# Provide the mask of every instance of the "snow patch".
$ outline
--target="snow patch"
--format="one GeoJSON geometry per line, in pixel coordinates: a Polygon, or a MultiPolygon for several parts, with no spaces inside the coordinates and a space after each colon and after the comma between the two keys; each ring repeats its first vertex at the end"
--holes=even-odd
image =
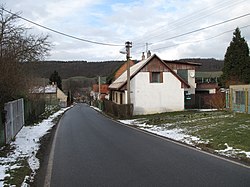
{"type": "Polygon", "coordinates": [[[215,150],[216,152],[222,155],[227,156],[232,156],[234,157],[238,154],[245,154],[247,158],[250,158],[250,152],[247,152],[240,149],[236,149],[232,147],[230,147],[227,143],[223,144],[226,146],[226,149],[222,150],[215,150]]]}
{"type": "Polygon", "coordinates": [[[139,128],[146,131],[159,135],[165,137],[178,141],[186,143],[190,145],[194,145],[197,143],[205,143],[199,139],[201,138],[189,135],[188,134],[184,132],[184,130],[178,128],[168,129],[172,124],[165,124],[162,126],[149,125],[145,123],[141,123],[137,121],[139,120],[134,119],[132,120],[118,120],[122,123],[129,125],[135,125],[139,128]]]}
{"type": "Polygon", "coordinates": [[[34,175],[36,170],[39,169],[40,164],[38,159],[36,158],[36,154],[39,149],[40,145],[39,141],[41,137],[48,133],[48,132],[55,124],[51,121],[55,118],[70,108],[63,108],[49,117],[49,118],[44,120],[40,123],[33,126],[24,126],[17,135],[15,141],[11,143],[11,147],[15,148],[14,149],[12,153],[11,151],[7,157],[0,157],[0,186],[4,186],[4,179],[7,175],[5,174],[6,172],[7,171],[18,167],[15,163],[21,158],[25,159],[28,158],[28,163],[32,171],[32,175],[34,175]]]}
{"type": "Polygon", "coordinates": [[[93,106],[89,106],[92,108],[97,111],[101,112],[103,111],[98,108],[93,106]]]}
{"type": "Polygon", "coordinates": [[[204,112],[217,111],[219,109],[199,109],[198,111],[204,112]]]}
{"type": "MultiPolygon", "coordinates": [[[[209,143],[209,140],[205,140],[207,141],[202,140],[198,137],[187,134],[184,129],[176,128],[172,128],[173,124],[162,124],[159,126],[153,125],[149,125],[145,123],[141,123],[140,121],[142,121],[139,119],[134,119],[130,120],[119,120],[119,122],[129,125],[133,125],[138,127],[138,128],[155,134],[172,139],[181,142],[194,146],[197,144],[203,143],[205,144],[209,143]]],[[[237,154],[242,153],[240,154],[245,154],[247,158],[250,158],[250,152],[249,152],[231,147],[226,143],[225,142],[226,149],[222,150],[214,150],[219,154],[227,156],[236,157],[237,154]]]]}

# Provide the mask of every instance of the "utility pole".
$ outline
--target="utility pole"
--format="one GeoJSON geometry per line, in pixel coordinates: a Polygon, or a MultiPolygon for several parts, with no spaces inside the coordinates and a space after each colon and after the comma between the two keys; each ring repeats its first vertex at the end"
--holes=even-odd
{"type": "Polygon", "coordinates": [[[98,92],[99,90],[98,98],[100,101],[101,91],[101,77],[99,75],[98,80],[98,92]]]}
{"type": "Polygon", "coordinates": [[[131,59],[130,54],[130,48],[132,48],[132,42],[127,41],[125,44],[126,50],[127,66],[127,104],[131,104],[130,91],[130,57],[131,59]]]}

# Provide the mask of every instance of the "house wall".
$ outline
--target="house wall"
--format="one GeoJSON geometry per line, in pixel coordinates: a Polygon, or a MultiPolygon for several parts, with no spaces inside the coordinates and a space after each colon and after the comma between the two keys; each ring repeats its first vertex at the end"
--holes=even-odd
{"type": "Polygon", "coordinates": [[[112,101],[117,104],[127,104],[125,103],[126,101],[125,93],[120,91],[112,91],[112,101]]]}
{"type": "Polygon", "coordinates": [[[57,89],[57,98],[59,101],[59,105],[62,107],[66,107],[67,105],[67,95],[65,95],[58,87],[57,89]]]}
{"type": "Polygon", "coordinates": [[[131,81],[131,101],[134,105],[134,115],[145,114],[162,113],[160,112],[177,111],[184,110],[184,90],[181,86],[181,82],[170,72],[163,72],[163,83],[150,83],[150,72],[139,72],[131,81]]]}
{"type": "Polygon", "coordinates": [[[188,72],[188,83],[190,86],[189,90],[188,88],[187,90],[188,90],[190,94],[195,94],[196,83],[195,82],[195,70],[187,70],[188,72]]]}
{"type": "Polygon", "coordinates": [[[67,95],[66,95],[59,89],[57,89],[57,98],[61,101],[67,102],[67,95]]]}

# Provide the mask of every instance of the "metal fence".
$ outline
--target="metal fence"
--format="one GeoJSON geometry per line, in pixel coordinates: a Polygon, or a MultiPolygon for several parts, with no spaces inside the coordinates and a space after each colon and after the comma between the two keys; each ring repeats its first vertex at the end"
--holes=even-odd
{"type": "Polygon", "coordinates": [[[20,130],[24,124],[24,101],[23,99],[20,99],[6,103],[4,108],[5,114],[5,142],[6,144],[10,142],[16,135],[20,130]]]}
{"type": "Polygon", "coordinates": [[[4,126],[4,124],[2,118],[2,116],[3,114],[1,110],[0,121],[0,147],[4,145],[5,143],[4,126]]]}
{"type": "Polygon", "coordinates": [[[22,99],[20,99],[6,103],[3,111],[0,111],[1,115],[0,116],[0,147],[6,144],[10,143],[10,142],[16,135],[20,130],[24,124],[28,125],[39,119],[41,115],[45,112],[45,103],[44,99],[40,99],[38,98],[34,100],[22,99]]]}

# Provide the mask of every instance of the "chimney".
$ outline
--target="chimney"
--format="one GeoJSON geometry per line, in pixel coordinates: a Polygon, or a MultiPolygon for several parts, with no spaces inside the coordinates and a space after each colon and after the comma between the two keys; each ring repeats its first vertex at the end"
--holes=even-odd
{"type": "Polygon", "coordinates": [[[145,55],[143,51],[142,54],[142,60],[145,60],[145,55]]]}
{"type": "Polygon", "coordinates": [[[147,57],[148,59],[151,55],[151,51],[149,49],[147,53],[147,57]]]}

